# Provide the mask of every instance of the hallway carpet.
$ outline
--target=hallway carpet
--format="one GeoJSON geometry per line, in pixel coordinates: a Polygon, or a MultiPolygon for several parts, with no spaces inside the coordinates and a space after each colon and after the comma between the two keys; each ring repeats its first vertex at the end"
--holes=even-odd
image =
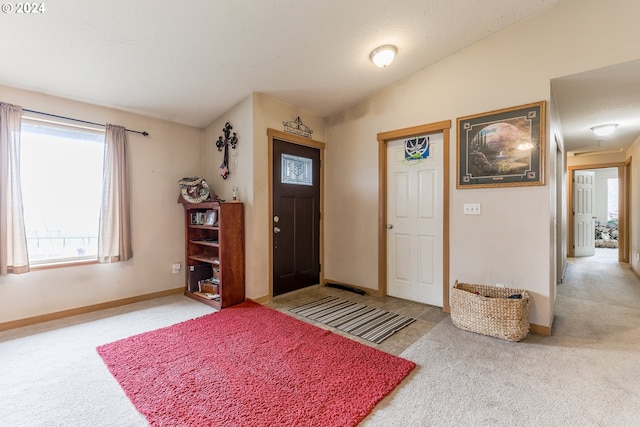
{"type": "Polygon", "coordinates": [[[548,337],[531,334],[521,342],[512,343],[454,328],[449,317],[441,322],[400,355],[419,365],[402,386],[379,404],[374,412],[361,425],[365,427],[382,426],[552,426],[640,426],[640,288],[640,282],[626,266],[617,262],[610,252],[600,253],[600,257],[570,259],[563,284],[558,286],[556,313],[552,336],[548,337]]]}

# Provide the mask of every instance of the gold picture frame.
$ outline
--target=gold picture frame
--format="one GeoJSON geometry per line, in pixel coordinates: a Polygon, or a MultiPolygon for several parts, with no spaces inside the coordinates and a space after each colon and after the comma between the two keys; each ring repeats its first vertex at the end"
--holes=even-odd
{"type": "Polygon", "coordinates": [[[546,101],[529,104],[457,118],[457,188],[507,187],[544,185],[544,171],[546,124],[546,101]]]}

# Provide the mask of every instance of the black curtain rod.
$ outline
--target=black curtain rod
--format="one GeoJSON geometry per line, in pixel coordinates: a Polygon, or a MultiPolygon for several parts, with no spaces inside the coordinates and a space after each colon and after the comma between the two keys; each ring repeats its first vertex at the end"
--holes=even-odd
{"type": "MultiPolygon", "coordinates": [[[[81,123],[89,124],[104,127],[107,125],[88,121],[73,118],[47,113],[23,108],[23,111],[38,114],[61,119],[69,120],[81,123]]],[[[128,129],[124,129],[128,132],[136,133],[146,136],[150,134],[145,131],[137,131],[128,129]]]]}

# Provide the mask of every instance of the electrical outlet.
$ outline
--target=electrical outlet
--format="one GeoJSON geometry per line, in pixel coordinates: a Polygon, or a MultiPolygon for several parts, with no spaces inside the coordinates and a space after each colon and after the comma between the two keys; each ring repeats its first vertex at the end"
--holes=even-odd
{"type": "Polygon", "coordinates": [[[172,272],[175,274],[179,273],[181,269],[181,263],[174,263],[172,266],[172,272]]]}
{"type": "Polygon", "coordinates": [[[481,205],[479,204],[466,204],[465,202],[464,207],[464,215],[480,215],[481,213],[481,205]]]}

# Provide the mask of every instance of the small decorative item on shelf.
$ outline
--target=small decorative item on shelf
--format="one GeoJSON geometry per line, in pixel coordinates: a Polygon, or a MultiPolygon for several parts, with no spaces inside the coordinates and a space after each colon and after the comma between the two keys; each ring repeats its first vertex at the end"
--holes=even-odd
{"type": "Polygon", "coordinates": [[[199,225],[199,221],[198,212],[191,212],[190,215],[190,224],[193,225],[199,225]]]}
{"type": "Polygon", "coordinates": [[[217,220],[217,212],[214,210],[207,210],[205,213],[205,217],[204,224],[207,226],[213,226],[216,224],[217,220]]]}
{"type": "Polygon", "coordinates": [[[209,186],[203,178],[197,177],[185,177],[178,181],[181,191],[181,195],[184,200],[189,203],[200,203],[208,200],[210,195],[209,186]]]}
{"type": "Polygon", "coordinates": [[[190,216],[190,224],[193,225],[203,225],[205,221],[205,216],[203,212],[192,212],[190,216]]]}
{"type": "Polygon", "coordinates": [[[206,279],[198,282],[200,292],[215,294],[218,294],[219,286],[218,288],[219,282],[214,282],[213,279],[206,279]]]}
{"type": "MultiPolygon", "coordinates": [[[[178,182],[180,186],[180,195],[177,202],[196,204],[199,203],[212,201],[215,202],[225,202],[216,195],[211,193],[210,189],[204,178],[196,177],[186,177],[179,180],[178,182]]],[[[202,224],[202,222],[198,223],[192,221],[192,224],[202,224]]]]}

